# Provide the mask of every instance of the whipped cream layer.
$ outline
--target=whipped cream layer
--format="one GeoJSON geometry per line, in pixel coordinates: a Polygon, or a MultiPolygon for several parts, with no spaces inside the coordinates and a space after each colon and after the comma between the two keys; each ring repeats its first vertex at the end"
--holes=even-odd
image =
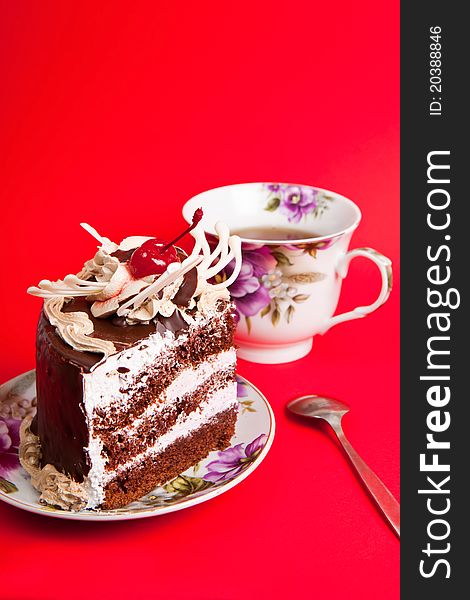
{"type": "Polygon", "coordinates": [[[212,393],[200,407],[188,415],[182,414],[175,425],[144,452],[137,455],[127,462],[119,466],[115,471],[106,473],[104,480],[106,484],[113,479],[115,475],[135,466],[150,455],[157,454],[161,452],[177,440],[181,438],[186,437],[220,413],[238,406],[236,394],[236,382],[232,382],[226,386],[212,393]]]}
{"type": "Polygon", "coordinates": [[[220,413],[238,406],[236,382],[233,382],[215,391],[195,410],[188,415],[182,413],[178,418],[174,426],[156,440],[154,444],[113,471],[106,471],[106,459],[101,455],[102,443],[98,438],[90,439],[89,454],[92,465],[86,483],[88,498],[87,508],[96,508],[104,501],[105,493],[105,486],[121,473],[136,466],[149,456],[159,454],[179,439],[189,436],[199,428],[220,413]]]}
{"type": "Polygon", "coordinates": [[[195,368],[189,368],[185,369],[177,376],[166,390],[160,395],[159,402],[151,405],[129,426],[116,430],[116,434],[121,434],[127,436],[138,436],[140,426],[148,419],[154,415],[163,412],[177,400],[182,397],[190,394],[194,392],[215,374],[230,370],[235,367],[236,361],[236,352],[234,348],[211,357],[207,362],[201,364],[195,368]]]}
{"type": "Polygon", "coordinates": [[[83,394],[86,414],[89,420],[93,417],[93,413],[97,408],[105,409],[111,406],[117,407],[126,405],[129,395],[125,390],[132,386],[134,390],[145,387],[147,378],[141,376],[149,365],[153,365],[165,359],[165,355],[170,353],[177,347],[188,343],[190,335],[195,329],[204,327],[209,324],[213,315],[206,317],[199,315],[194,324],[184,333],[175,338],[174,334],[168,331],[163,334],[156,332],[129,348],[108,357],[106,361],[98,363],[87,373],[83,373],[83,394]],[[139,382],[135,381],[139,376],[139,382]]]}

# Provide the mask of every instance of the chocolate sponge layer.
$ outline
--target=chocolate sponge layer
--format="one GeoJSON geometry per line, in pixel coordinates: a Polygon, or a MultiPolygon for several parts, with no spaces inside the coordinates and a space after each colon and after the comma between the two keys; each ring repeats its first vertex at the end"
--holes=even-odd
{"type": "Polygon", "coordinates": [[[104,509],[118,508],[138,499],[152,491],[156,487],[176,477],[190,467],[206,457],[212,450],[223,450],[228,446],[234,433],[237,414],[236,409],[232,408],[217,415],[190,435],[186,437],[178,439],[161,453],[149,456],[138,464],[120,474],[105,487],[105,500],[103,504],[104,509]]]}
{"type": "Polygon", "coordinates": [[[99,433],[104,445],[104,451],[107,457],[107,470],[114,470],[120,464],[124,463],[132,457],[145,451],[147,447],[155,444],[156,440],[176,424],[178,418],[183,414],[188,415],[195,410],[215,391],[225,387],[235,380],[235,369],[229,369],[215,373],[195,390],[179,398],[163,411],[144,417],[138,427],[138,435],[125,435],[122,429],[116,429],[109,426],[106,431],[99,433]]]}

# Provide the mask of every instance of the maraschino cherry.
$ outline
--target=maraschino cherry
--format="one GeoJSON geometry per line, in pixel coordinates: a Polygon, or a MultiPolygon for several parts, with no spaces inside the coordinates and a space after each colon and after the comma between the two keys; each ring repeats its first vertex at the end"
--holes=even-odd
{"type": "Polygon", "coordinates": [[[193,229],[199,222],[202,218],[203,214],[201,207],[194,212],[191,226],[172,241],[168,243],[157,238],[153,238],[143,243],[140,247],[135,250],[130,259],[129,266],[132,275],[137,279],[153,275],[161,275],[167,268],[170,263],[176,262],[180,262],[177,252],[174,244],[193,229]]]}

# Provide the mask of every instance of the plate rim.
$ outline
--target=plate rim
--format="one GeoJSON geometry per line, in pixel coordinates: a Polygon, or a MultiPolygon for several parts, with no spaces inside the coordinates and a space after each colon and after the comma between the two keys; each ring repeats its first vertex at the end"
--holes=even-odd
{"type": "MultiPolygon", "coordinates": [[[[109,511],[72,512],[68,511],[50,510],[46,507],[32,505],[0,491],[0,500],[10,505],[34,514],[62,519],[81,521],[91,521],[95,522],[104,521],[117,521],[138,519],[158,516],[175,512],[192,507],[217,497],[233,488],[249,476],[263,462],[271,447],[275,436],[276,424],[274,413],[265,395],[245,377],[236,372],[236,377],[242,380],[254,390],[265,404],[269,418],[269,429],[266,442],[257,458],[243,471],[227,483],[195,498],[190,498],[174,505],[151,507],[147,510],[142,510],[135,513],[116,513],[109,511]]],[[[35,370],[31,369],[12,378],[1,384],[0,388],[35,370]]]]}

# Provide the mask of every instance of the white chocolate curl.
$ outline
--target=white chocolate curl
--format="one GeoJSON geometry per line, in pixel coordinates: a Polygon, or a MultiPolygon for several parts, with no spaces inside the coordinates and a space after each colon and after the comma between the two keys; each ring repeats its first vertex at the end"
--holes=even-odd
{"type": "Polygon", "coordinates": [[[122,264],[113,253],[119,250],[127,252],[139,247],[151,237],[135,236],[126,238],[118,245],[100,234],[88,224],[82,222],[81,226],[101,244],[93,258],[86,262],[82,270],[76,275],[71,274],[55,282],[43,280],[35,287],[29,287],[28,293],[45,299],[44,310],[47,317],[62,339],[76,350],[103,353],[105,358],[117,350],[112,342],[90,337],[94,329],[92,321],[85,312],[62,312],[65,299],[82,296],[92,303],[90,311],[95,318],[104,318],[116,314],[127,319],[128,324],[149,322],[159,314],[165,317],[171,316],[177,308],[189,324],[195,319],[187,312],[197,304],[201,314],[207,314],[215,309],[219,300],[229,300],[228,287],[237,279],[241,266],[241,242],[239,236],[231,236],[226,224],[219,222],[214,227],[219,239],[212,253],[200,222],[191,232],[195,242],[192,253],[181,262],[171,263],[162,275],[135,279],[126,264],[122,264]],[[197,285],[186,309],[176,306],[173,300],[184,280],[184,275],[195,268],[197,269],[197,285]],[[207,281],[225,269],[232,260],[235,266],[229,278],[217,284],[211,284],[207,281]]]}
{"type": "Polygon", "coordinates": [[[173,282],[167,285],[163,288],[162,297],[158,298],[153,295],[147,300],[142,303],[139,307],[134,309],[128,313],[127,320],[132,322],[147,321],[151,321],[158,313],[164,317],[168,317],[172,316],[176,309],[176,305],[172,301],[173,297],[178,292],[184,278],[180,277],[173,282]]]}
{"type": "Polygon", "coordinates": [[[222,270],[234,259],[235,263],[234,269],[230,277],[225,281],[213,286],[213,289],[220,290],[227,288],[235,281],[239,274],[242,265],[241,242],[239,236],[229,236],[229,230],[227,224],[220,222],[216,222],[215,228],[219,241],[214,251],[210,254],[210,249],[201,225],[199,224],[191,233],[195,240],[195,246],[192,254],[197,253],[202,250],[204,258],[199,267],[198,267],[199,283],[196,295],[204,288],[204,282],[213,277],[222,270]]]}
{"type": "Polygon", "coordinates": [[[89,282],[71,274],[66,276],[63,280],[52,282],[48,280],[43,280],[39,282],[38,287],[29,287],[27,291],[29,294],[45,298],[66,297],[74,297],[87,296],[100,293],[106,286],[106,282],[89,282]]]}
{"type": "Polygon", "coordinates": [[[212,254],[201,224],[197,225],[191,233],[195,240],[195,245],[191,254],[181,263],[171,263],[163,274],[152,284],[135,297],[122,305],[117,312],[118,316],[129,316],[131,306],[134,311],[163,289],[196,266],[198,273],[198,284],[194,296],[198,296],[209,286],[214,291],[220,291],[225,289],[235,281],[241,269],[241,239],[237,236],[229,236],[229,229],[224,223],[218,222],[215,226],[215,230],[219,237],[219,241],[212,254]],[[211,285],[207,281],[225,268],[233,260],[235,260],[234,270],[227,280],[215,285],[211,285]]]}

